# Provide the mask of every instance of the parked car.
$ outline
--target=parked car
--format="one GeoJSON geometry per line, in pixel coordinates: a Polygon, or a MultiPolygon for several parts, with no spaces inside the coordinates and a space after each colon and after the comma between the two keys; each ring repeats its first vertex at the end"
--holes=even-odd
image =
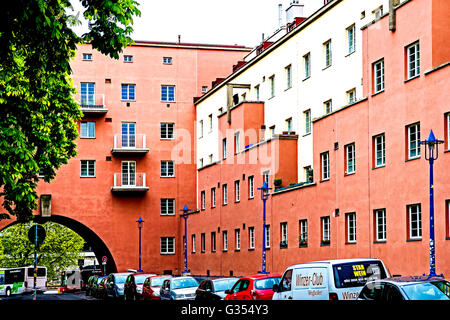
{"type": "Polygon", "coordinates": [[[155,276],[157,274],[141,273],[140,273],[129,274],[124,284],[124,299],[127,300],[141,300],[142,296],[142,292],[143,284],[144,282],[147,277],[155,276]]]}
{"type": "Polygon", "coordinates": [[[383,279],[389,277],[388,272],[381,260],[377,259],[343,259],[341,260],[331,260],[303,263],[290,266],[286,269],[279,284],[274,287],[274,291],[273,300],[356,300],[362,288],[368,280],[383,279]]]}
{"type": "Polygon", "coordinates": [[[164,275],[166,276],[151,276],[146,278],[143,284],[142,295],[143,300],[160,300],[160,288],[164,281],[172,277],[170,276],[164,275]]]}
{"type": "Polygon", "coordinates": [[[123,273],[112,273],[108,275],[108,279],[106,282],[106,294],[107,298],[123,298],[124,292],[124,284],[127,278],[127,276],[131,274],[131,272],[127,272],[123,273]]]}
{"type": "Polygon", "coordinates": [[[224,291],[231,289],[236,282],[240,278],[213,278],[209,279],[206,279],[201,282],[196,291],[195,301],[212,302],[224,299],[226,295],[224,291]]]}
{"type": "Polygon", "coordinates": [[[93,285],[96,280],[97,276],[93,275],[88,278],[85,288],[85,292],[86,296],[92,295],[92,289],[93,285]]]}
{"type": "Polygon", "coordinates": [[[393,302],[405,300],[450,300],[450,283],[441,277],[417,276],[409,277],[397,277],[371,281],[367,282],[359,294],[358,300],[365,300],[389,302],[393,302]]]}
{"type": "Polygon", "coordinates": [[[93,296],[100,299],[106,299],[106,285],[108,278],[107,276],[102,276],[97,278],[97,282],[94,284],[93,291],[93,296]]]}
{"type": "Polygon", "coordinates": [[[280,274],[259,274],[257,275],[244,277],[239,279],[230,290],[226,290],[225,293],[227,294],[224,300],[271,300],[274,293],[273,288],[274,285],[279,283],[281,276],[280,274]]]}
{"type": "Polygon", "coordinates": [[[195,300],[195,292],[199,284],[193,277],[187,276],[182,277],[173,277],[164,281],[160,290],[160,300],[195,300]]]}

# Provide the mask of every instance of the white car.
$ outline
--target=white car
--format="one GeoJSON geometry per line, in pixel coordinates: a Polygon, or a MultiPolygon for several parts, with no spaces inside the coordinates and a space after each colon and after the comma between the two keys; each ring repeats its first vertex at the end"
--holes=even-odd
{"type": "Polygon", "coordinates": [[[293,265],[287,268],[279,284],[274,286],[274,291],[273,300],[356,300],[362,288],[368,280],[388,278],[389,274],[382,261],[378,259],[344,259],[340,260],[333,260],[310,262],[293,265]]]}
{"type": "Polygon", "coordinates": [[[196,295],[196,291],[198,287],[199,283],[192,277],[188,276],[182,277],[175,277],[167,279],[164,281],[160,289],[160,296],[161,300],[194,300],[196,295]]]}

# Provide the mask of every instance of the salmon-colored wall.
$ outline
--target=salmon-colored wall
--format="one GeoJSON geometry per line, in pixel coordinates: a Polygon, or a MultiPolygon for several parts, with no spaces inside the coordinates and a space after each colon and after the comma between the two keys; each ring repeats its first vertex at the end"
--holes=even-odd
{"type": "Polygon", "coordinates": [[[450,21],[449,17],[450,7],[450,2],[446,0],[433,0],[432,5],[432,23],[433,59],[433,67],[436,67],[442,64],[449,62],[450,58],[450,38],[448,35],[448,31],[450,28],[450,21]]]}

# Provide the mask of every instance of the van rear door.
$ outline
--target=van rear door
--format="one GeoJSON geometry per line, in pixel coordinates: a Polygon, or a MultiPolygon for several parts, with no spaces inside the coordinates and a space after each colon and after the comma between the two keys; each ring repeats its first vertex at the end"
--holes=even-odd
{"type": "Polygon", "coordinates": [[[292,280],[293,296],[293,300],[329,300],[328,279],[328,269],[325,267],[301,267],[294,269],[292,280]]]}

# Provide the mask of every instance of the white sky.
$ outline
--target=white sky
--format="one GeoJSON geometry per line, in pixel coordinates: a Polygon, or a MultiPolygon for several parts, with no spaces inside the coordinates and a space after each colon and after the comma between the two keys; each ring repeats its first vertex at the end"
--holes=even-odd
{"type": "MultiPolygon", "coordinates": [[[[282,4],[282,24],[285,24],[285,12],[292,0],[163,0],[137,0],[140,4],[141,17],[134,19],[134,33],[131,37],[135,40],[162,41],[167,42],[178,42],[178,35],[181,35],[181,42],[238,45],[253,47],[260,43],[264,32],[266,37],[270,35],[278,28],[279,22],[278,4],[282,4]]],[[[305,4],[305,12],[309,14],[316,10],[323,4],[323,0],[300,0],[300,4],[305,4]]],[[[75,13],[81,10],[81,4],[79,0],[72,0],[75,9],[75,13]]],[[[78,32],[84,28],[76,28],[78,32]]]]}

